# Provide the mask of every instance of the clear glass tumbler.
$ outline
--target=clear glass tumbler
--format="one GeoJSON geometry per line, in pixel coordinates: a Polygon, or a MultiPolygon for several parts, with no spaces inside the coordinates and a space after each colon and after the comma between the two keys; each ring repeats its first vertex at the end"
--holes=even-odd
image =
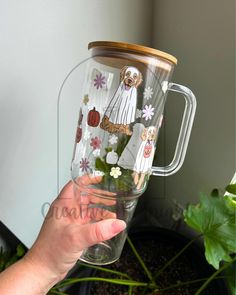
{"type": "MultiPolygon", "coordinates": [[[[87,63],[84,79],[82,103],[80,109],[73,158],[71,167],[75,196],[80,206],[80,215],[84,222],[94,222],[110,218],[118,218],[124,220],[128,225],[132,217],[139,197],[146,189],[150,175],[165,176],[176,173],[183,163],[194,118],[196,106],[196,100],[191,90],[184,86],[170,82],[174,67],[177,62],[176,58],[166,53],[150,48],[138,45],[125,43],[104,41],[97,41],[89,44],[91,56],[87,63]],[[173,91],[182,94],[185,100],[185,108],[180,131],[173,159],[170,164],[165,167],[153,167],[152,164],[155,152],[158,134],[162,124],[163,114],[168,91],[173,91]]],[[[90,264],[108,264],[117,260],[120,256],[126,237],[126,230],[112,239],[89,248],[84,251],[80,259],[90,264]]]]}

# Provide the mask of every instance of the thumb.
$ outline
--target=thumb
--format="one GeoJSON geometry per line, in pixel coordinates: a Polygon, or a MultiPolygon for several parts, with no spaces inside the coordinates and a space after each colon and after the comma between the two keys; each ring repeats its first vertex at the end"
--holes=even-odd
{"type": "Polygon", "coordinates": [[[88,247],[93,245],[110,239],[122,231],[126,228],[126,224],[123,220],[115,219],[106,219],[108,220],[104,220],[94,223],[83,225],[80,228],[79,237],[79,242],[78,244],[80,249],[77,249],[80,251],[88,247]]]}

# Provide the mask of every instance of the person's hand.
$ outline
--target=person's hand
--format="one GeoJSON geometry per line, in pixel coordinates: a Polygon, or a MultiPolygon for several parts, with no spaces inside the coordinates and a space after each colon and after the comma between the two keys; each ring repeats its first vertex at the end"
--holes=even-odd
{"type": "Polygon", "coordinates": [[[82,250],[94,244],[107,240],[111,238],[125,229],[126,225],[124,221],[116,219],[112,215],[101,221],[94,223],[84,223],[79,213],[78,200],[74,197],[73,188],[73,183],[69,182],[63,189],[57,199],[52,204],[44,222],[38,237],[31,249],[28,252],[24,258],[25,263],[27,263],[31,269],[37,269],[39,275],[47,278],[50,282],[48,288],[49,288],[59,281],[64,278],[67,273],[74,265],[82,253],[82,250]]]}

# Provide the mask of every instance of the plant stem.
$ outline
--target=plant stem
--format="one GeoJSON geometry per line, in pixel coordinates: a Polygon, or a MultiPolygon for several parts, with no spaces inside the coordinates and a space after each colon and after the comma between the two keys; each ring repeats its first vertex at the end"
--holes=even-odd
{"type": "Polygon", "coordinates": [[[221,267],[207,279],[205,283],[200,287],[194,295],[199,295],[207,286],[213,279],[215,279],[216,276],[228,267],[234,262],[236,261],[236,257],[235,257],[228,263],[226,263],[221,267]]]}
{"type": "Polygon", "coordinates": [[[76,283],[78,283],[86,281],[101,281],[109,283],[117,284],[121,285],[143,287],[147,286],[147,283],[130,280],[113,279],[96,277],[84,277],[86,278],[81,278],[67,279],[58,285],[57,284],[57,288],[59,288],[76,283]]]}
{"type": "MultiPolygon", "coordinates": [[[[208,278],[200,278],[202,279],[198,279],[185,282],[177,283],[173,285],[167,287],[159,290],[161,292],[176,288],[187,285],[198,283],[203,281],[207,281],[208,278]]],[[[220,279],[227,278],[227,276],[219,276],[217,277],[213,278],[215,279],[220,279]]]]}
{"type": "Polygon", "coordinates": [[[138,253],[129,237],[127,237],[127,240],[132,250],[142,267],[149,279],[155,288],[157,288],[156,282],[155,281],[151,273],[148,269],[144,262],[138,253]]]}
{"type": "Polygon", "coordinates": [[[118,271],[112,270],[104,267],[94,266],[96,265],[91,265],[79,262],[78,263],[79,265],[84,266],[88,268],[96,269],[97,270],[106,272],[116,275],[127,278],[127,279],[132,280],[132,278],[126,274],[118,271]]]}
{"type": "Polygon", "coordinates": [[[128,295],[132,295],[132,291],[133,287],[131,286],[129,286],[128,293],[128,295]]]}
{"type": "Polygon", "coordinates": [[[203,235],[201,234],[195,237],[191,240],[172,258],[158,271],[154,277],[155,281],[157,277],[172,263],[184,252],[187,248],[199,238],[203,235]]]}

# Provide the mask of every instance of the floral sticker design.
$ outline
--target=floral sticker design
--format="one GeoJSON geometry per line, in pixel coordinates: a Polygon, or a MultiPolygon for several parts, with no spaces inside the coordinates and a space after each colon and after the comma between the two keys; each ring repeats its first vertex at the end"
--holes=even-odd
{"type": "Polygon", "coordinates": [[[95,76],[97,77],[94,79],[94,87],[96,87],[96,89],[103,88],[103,85],[105,85],[105,76],[104,76],[100,73],[100,74],[95,76]]]}
{"type": "Polygon", "coordinates": [[[92,138],[90,144],[90,146],[94,149],[92,150],[100,149],[102,141],[96,136],[97,137],[92,138]]]}
{"type": "Polygon", "coordinates": [[[149,86],[145,88],[144,93],[144,98],[148,100],[151,98],[152,98],[153,93],[153,89],[149,86]]]}
{"type": "Polygon", "coordinates": [[[87,93],[84,97],[83,101],[84,105],[87,105],[88,101],[89,103],[89,98],[87,93]]]}
{"type": "Polygon", "coordinates": [[[122,173],[120,170],[120,167],[112,167],[110,172],[110,176],[111,176],[116,179],[123,174],[122,173]]]}
{"type": "Polygon", "coordinates": [[[142,116],[142,110],[138,109],[136,111],[136,119],[143,117],[142,116]]]}
{"type": "Polygon", "coordinates": [[[111,145],[116,144],[118,141],[118,137],[114,134],[112,134],[109,138],[109,140],[108,140],[111,145]]]}
{"type": "Polygon", "coordinates": [[[92,152],[94,156],[95,157],[96,157],[100,156],[101,150],[100,149],[96,149],[92,152]]]}
{"type": "Polygon", "coordinates": [[[80,162],[80,167],[82,171],[83,172],[87,172],[89,168],[89,162],[87,158],[82,158],[80,162]]]}
{"type": "Polygon", "coordinates": [[[91,132],[87,130],[85,130],[84,135],[84,139],[87,140],[90,138],[91,134],[91,132]]]}
{"type": "Polygon", "coordinates": [[[142,117],[145,118],[146,122],[147,120],[151,120],[153,115],[154,115],[154,109],[151,104],[149,105],[145,105],[144,109],[142,110],[143,114],[142,117]]]}

